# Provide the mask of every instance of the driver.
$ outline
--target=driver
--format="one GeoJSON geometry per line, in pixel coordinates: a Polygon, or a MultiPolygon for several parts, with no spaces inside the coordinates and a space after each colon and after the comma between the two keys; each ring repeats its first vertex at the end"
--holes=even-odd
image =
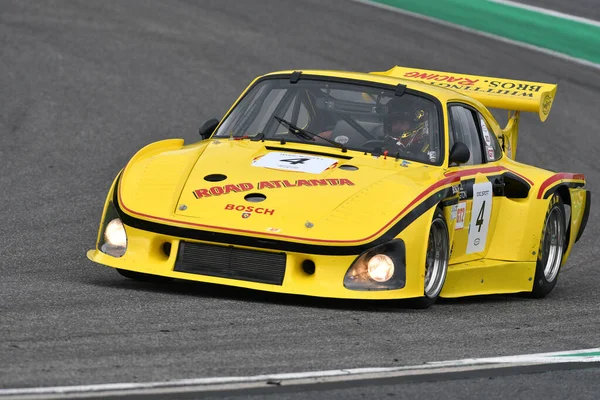
{"type": "Polygon", "coordinates": [[[390,100],[387,104],[387,112],[384,118],[384,133],[387,141],[392,141],[403,151],[414,154],[420,154],[429,157],[429,131],[424,110],[419,105],[416,101],[407,96],[402,96],[390,100]]]}

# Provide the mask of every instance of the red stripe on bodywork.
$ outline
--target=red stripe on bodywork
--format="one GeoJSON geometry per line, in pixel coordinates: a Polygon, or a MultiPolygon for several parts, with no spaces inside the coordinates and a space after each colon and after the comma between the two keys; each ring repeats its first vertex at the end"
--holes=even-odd
{"type": "Polygon", "coordinates": [[[459,177],[452,176],[443,179],[432,185],[419,195],[392,219],[376,232],[365,238],[354,240],[337,240],[317,239],[275,234],[239,229],[221,227],[181,221],[165,218],[150,215],[136,212],[128,208],[123,202],[121,194],[121,187],[119,184],[118,192],[119,202],[122,208],[128,212],[143,217],[182,225],[235,232],[254,235],[269,236],[273,237],[307,241],[312,242],[335,243],[357,243],[369,240],[377,236],[394,222],[407,211],[426,196],[437,189],[450,184],[460,182],[459,177]]]}
{"type": "Polygon", "coordinates": [[[474,175],[478,173],[486,174],[487,173],[499,172],[507,169],[501,166],[494,166],[492,167],[487,167],[468,169],[454,171],[446,172],[445,175],[450,176],[464,177],[465,176],[474,175]]]}
{"type": "Polygon", "coordinates": [[[545,180],[540,187],[537,198],[540,199],[542,198],[545,191],[548,188],[558,181],[563,180],[585,180],[584,174],[566,173],[558,173],[545,180]]]}
{"type": "Polygon", "coordinates": [[[457,176],[462,177],[477,174],[475,173],[480,173],[484,174],[505,171],[512,173],[523,179],[533,186],[534,182],[528,178],[524,176],[502,166],[495,166],[491,167],[486,167],[469,169],[456,171],[446,172],[446,176],[457,176]]]}

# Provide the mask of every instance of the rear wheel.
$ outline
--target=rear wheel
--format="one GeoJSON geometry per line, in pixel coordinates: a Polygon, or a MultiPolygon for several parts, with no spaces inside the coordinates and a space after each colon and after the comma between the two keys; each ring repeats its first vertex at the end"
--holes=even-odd
{"type": "Polygon", "coordinates": [[[138,281],[157,283],[164,283],[168,282],[172,280],[172,278],[169,278],[150,274],[146,274],[117,268],[117,272],[124,277],[138,281]]]}
{"type": "Polygon", "coordinates": [[[445,221],[443,213],[437,208],[431,224],[429,235],[426,257],[425,273],[424,296],[422,297],[410,300],[411,306],[415,308],[427,308],[433,304],[438,298],[441,292],[446,278],[449,259],[449,238],[447,225],[445,221]]]}
{"type": "Polygon", "coordinates": [[[550,202],[541,236],[535,275],[534,283],[531,296],[535,298],[542,298],[551,292],[556,284],[561,266],[566,245],[566,221],[564,204],[561,198],[558,194],[554,194],[550,202]]]}

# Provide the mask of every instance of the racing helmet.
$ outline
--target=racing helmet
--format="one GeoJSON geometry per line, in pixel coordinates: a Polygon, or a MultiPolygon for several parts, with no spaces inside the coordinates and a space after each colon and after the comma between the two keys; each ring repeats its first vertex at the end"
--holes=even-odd
{"type": "Polygon", "coordinates": [[[423,109],[419,106],[418,102],[411,98],[413,96],[403,96],[391,99],[386,105],[387,110],[384,116],[384,131],[386,135],[393,136],[398,136],[402,133],[414,129],[423,118],[425,113],[423,109]]]}
{"type": "Polygon", "coordinates": [[[426,129],[426,119],[425,110],[416,98],[408,95],[394,98],[387,103],[387,111],[384,117],[384,133],[386,137],[396,138],[398,146],[424,152],[428,151],[428,129],[426,129]]]}

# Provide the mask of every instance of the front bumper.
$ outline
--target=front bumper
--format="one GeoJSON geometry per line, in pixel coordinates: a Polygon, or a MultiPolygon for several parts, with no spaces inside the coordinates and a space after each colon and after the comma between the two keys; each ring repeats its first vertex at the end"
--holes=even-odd
{"type": "MultiPolygon", "coordinates": [[[[406,282],[404,288],[385,290],[352,290],[345,288],[343,283],[346,272],[358,255],[332,255],[308,254],[285,251],[285,269],[281,283],[265,283],[244,279],[209,275],[187,270],[183,272],[177,261],[182,238],[147,231],[127,226],[128,246],[126,253],[120,258],[109,256],[96,249],[88,251],[87,255],[90,260],[110,267],[185,280],[219,284],[272,292],[334,298],[359,299],[396,299],[422,297],[423,293],[423,270],[419,268],[406,268],[406,282]],[[302,266],[307,259],[315,264],[314,273],[306,273],[302,266]]],[[[195,243],[240,249],[255,250],[268,256],[283,253],[278,250],[266,250],[243,246],[233,246],[185,239],[185,243],[195,243]]],[[[421,265],[420,260],[411,260],[407,253],[407,265],[421,265]]]]}

